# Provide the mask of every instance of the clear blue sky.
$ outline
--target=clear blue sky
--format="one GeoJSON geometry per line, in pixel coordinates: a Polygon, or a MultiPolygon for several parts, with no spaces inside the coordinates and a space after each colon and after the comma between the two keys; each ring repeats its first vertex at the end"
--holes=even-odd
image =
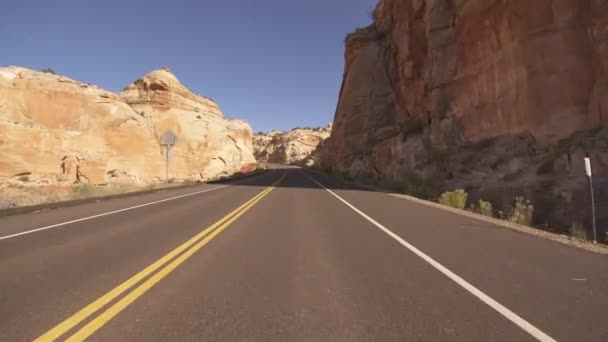
{"type": "Polygon", "coordinates": [[[250,122],[254,130],[287,129],[297,126],[318,126],[328,124],[333,118],[343,71],[344,38],[347,33],[370,22],[369,13],[378,0],[235,0],[163,1],[145,0],[129,1],[2,0],[0,13],[0,66],[18,65],[36,69],[51,67],[59,73],[78,80],[95,84],[116,92],[151,70],[166,66],[188,87],[217,101],[227,116],[244,119],[250,122]]]}

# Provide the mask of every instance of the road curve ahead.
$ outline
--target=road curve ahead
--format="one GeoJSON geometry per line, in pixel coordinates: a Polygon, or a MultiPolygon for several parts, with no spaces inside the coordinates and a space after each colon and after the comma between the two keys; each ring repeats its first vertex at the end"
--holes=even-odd
{"type": "Polygon", "coordinates": [[[295,168],[275,170],[223,184],[202,185],[0,218],[0,341],[82,341],[404,341],[608,341],[608,257],[498,227],[487,223],[381,193],[358,189],[330,177],[295,168]]]}

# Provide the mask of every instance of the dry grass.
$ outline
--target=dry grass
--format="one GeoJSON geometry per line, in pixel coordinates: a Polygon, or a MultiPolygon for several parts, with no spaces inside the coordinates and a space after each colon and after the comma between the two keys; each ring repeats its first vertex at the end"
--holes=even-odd
{"type": "Polygon", "coordinates": [[[98,198],[134,192],[152,190],[185,185],[189,183],[156,183],[144,186],[140,186],[133,184],[113,184],[100,186],[89,184],[66,184],[52,185],[30,186],[21,186],[15,185],[5,186],[0,190],[4,194],[0,199],[0,210],[5,209],[28,206],[57,203],[67,201],[94,198],[98,198]]]}
{"type": "Polygon", "coordinates": [[[582,240],[590,240],[590,237],[587,231],[583,225],[575,222],[571,226],[569,230],[570,235],[575,238],[582,240]]]}
{"type": "MultiPolygon", "coordinates": [[[[608,255],[608,246],[601,244],[595,244],[583,239],[582,229],[580,225],[576,225],[575,229],[571,231],[571,235],[578,235],[579,237],[574,238],[570,236],[559,234],[537,228],[533,228],[531,225],[523,225],[513,221],[522,219],[531,222],[534,210],[534,206],[528,201],[521,197],[516,202],[516,206],[510,217],[497,210],[497,217],[492,217],[495,215],[488,215],[482,214],[477,211],[473,212],[468,210],[464,210],[405,194],[395,193],[391,193],[390,195],[428,206],[436,208],[489,223],[498,227],[514,230],[523,233],[540,237],[567,245],[576,247],[599,254],[608,255]]],[[[374,191],[384,192],[385,188],[384,189],[371,185],[358,182],[352,182],[342,179],[344,181],[374,191]]],[[[317,172],[333,175],[331,176],[338,177],[341,175],[323,170],[317,172]]],[[[481,201],[490,205],[490,206],[485,205],[487,214],[491,205],[489,202],[481,201]]],[[[585,230],[585,237],[587,235],[585,230]]]]}
{"type": "Polygon", "coordinates": [[[439,198],[438,203],[451,207],[459,209],[464,209],[466,206],[468,195],[463,189],[459,189],[451,192],[444,192],[439,198]]]}
{"type": "Polygon", "coordinates": [[[471,204],[468,209],[469,211],[486,216],[490,217],[494,217],[493,207],[491,203],[487,201],[484,201],[480,199],[477,206],[475,204],[471,204]]]}
{"type": "Polygon", "coordinates": [[[515,202],[515,206],[508,220],[514,223],[527,226],[532,226],[533,219],[534,207],[529,200],[522,197],[516,197],[515,202]]]}

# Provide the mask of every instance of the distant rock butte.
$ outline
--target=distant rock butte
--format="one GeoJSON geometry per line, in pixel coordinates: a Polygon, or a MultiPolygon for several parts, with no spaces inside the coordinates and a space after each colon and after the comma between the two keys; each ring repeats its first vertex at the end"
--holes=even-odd
{"type": "Polygon", "coordinates": [[[259,162],[266,162],[284,164],[291,164],[311,167],[317,164],[320,157],[318,153],[323,143],[330,135],[332,124],[329,124],[328,127],[311,129],[305,128],[300,128],[294,129],[288,132],[276,131],[271,131],[266,133],[254,135],[253,141],[254,147],[254,155],[259,162]]]}
{"type": "Polygon", "coordinates": [[[68,184],[78,182],[95,184],[116,183],[146,184],[165,179],[165,162],[163,150],[159,144],[159,136],[168,128],[178,135],[177,145],[171,150],[170,177],[179,180],[207,180],[251,168],[254,163],[251,128],[245,121],[225,119],[217,104],[208,98],[197,95],[182,85],[177,78],[166,69],[153,71],[125,88],[123,92],[117,94],[61,76],[39,72],[19,67],[0,68],[0,180],[0,186],[17,182],[26,175],[28,180],[22,185],[68,184]]]}
{"type": "MultiPolygon", "coordinates": [[[[583,156],[588,152],[594,162],[597,177],[598,207],[608,207],[608,46],[608,2],[569,0],[475,0],[459,1],[437,0],[382,0],[373,13],[374,24],[356,30],[346,38],[345,71],[331,136],[326,143],[322,163],[325,168],[357,176],[410,186],[420,180],[439,191],[461,187],[470,192],[472,199],[483,197],[491,200],[500,208],[507,208],[516,194],[523,194],[537,204],[537,223],[549,223],[564,227],[579,222],[589,227],[588,193],[583,174],[583,156]]],[[[608,225],[608,210],[600,215],[600,222],[608,225]]]]}

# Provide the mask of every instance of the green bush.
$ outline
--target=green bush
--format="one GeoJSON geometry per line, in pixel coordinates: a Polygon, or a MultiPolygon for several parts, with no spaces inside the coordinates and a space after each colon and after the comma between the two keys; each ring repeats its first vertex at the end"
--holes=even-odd
{"type": "Polygon", "coordinates": [[[462,189],[458,189],[451,192],[444,192],[439,198],[439,203],[451,207],[460,209],[464,209],[466,206],[468,194],[462,189]]]}
{"type": "Polygon", "coordinates": [[[585,240],[590,240],[587,230],[579,223],[576,223],[576,222],[571,225],[570,230],[570,235],[578,239],[585,240]]]}
{"type": "Polygon", "coordinates": [[[493,217],[493,208],[491,203],[487,201],[479,200],[478,205],[478,210],[477,212],[482,215],[490,217],[493,217]]]}
{"type": "Polygon", "coordinates": [[[515,206],[511,215],[509,218],[509,221],[515,223],[528,226],[531,226],[533,217],[534,210],[534,206],[530,202],[523,197],[515,197],[515,206]]]}

